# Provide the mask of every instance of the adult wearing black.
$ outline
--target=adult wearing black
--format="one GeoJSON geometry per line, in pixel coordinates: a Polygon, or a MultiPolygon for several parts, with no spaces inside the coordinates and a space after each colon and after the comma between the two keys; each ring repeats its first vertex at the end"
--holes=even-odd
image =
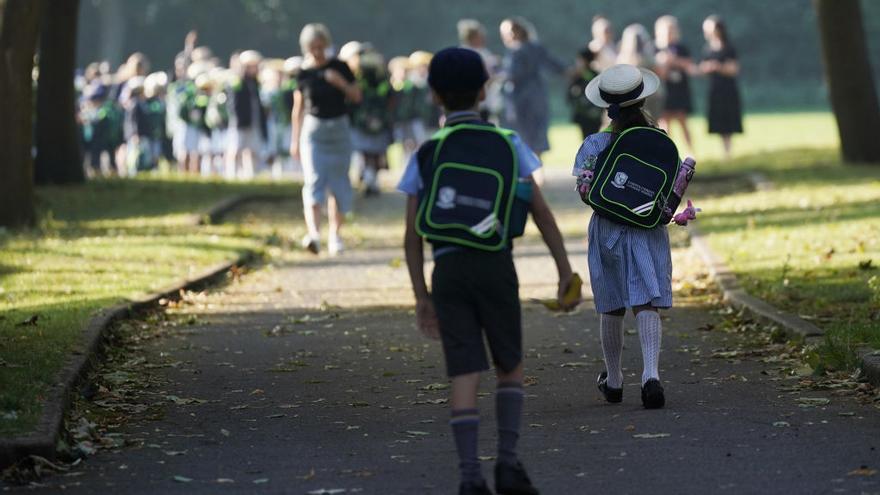
{"type": "Polygon", "coordinates": [[[332,256],[344,249],[339,233],[346,215],[352,208],[353,192],[349,177],[349,171],[352,146],[348,114],[349,103],[360,103],[362,95],[351,70],[344,62],[326,55],[331,42],[330,32],[324,25],[315,23],[304,26],[299,39],[304,58],[303,67],[297,79],[292,118],[291,157],[301,160],[304,176],[303,197],[305,221],[308,231],[302,242],[304,248],[317,255],[320,249],[320,222],[322,205],[327,201],[330,227],[328,250],[332,256]]]}
{"type": "Polygon", "coordinates": [[[677,122],[682,130],[688,149],[693,150],[692,140],[687,123],[687,119],[693,108],[690,84],[690,75],[696,73],[696,69],[687,46],[682,43],[678,21],[674,16],[665,15],[657,19],[655,26],[655,36],[657,71],[665,87],[665,97],[663,110],[660,115],[659,124],[663,128],[670,132],[673,123],[677,122]]]}
{"type": "Polygon", "coordinates": [[[736,51],[729,41],[726,27],[719,16],[714,15],[707,18],[703,24],[703,31],[707,43],[704,53],[704,59],[700,64],[700,71],[709,77],[708,117],[709,133],[721,135],[726,160],[730,158],[732,135],[743,132],[741,103],[737,79],[739,72],[739,65],[736,51]]]}

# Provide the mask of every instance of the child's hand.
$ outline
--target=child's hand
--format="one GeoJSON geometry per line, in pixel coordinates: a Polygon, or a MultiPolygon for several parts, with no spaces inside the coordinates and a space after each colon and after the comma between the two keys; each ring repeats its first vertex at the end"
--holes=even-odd
{"type": "Polygon", "coordinates": [[[572,273],[568,278],[559,281],[557,297],[557,303],[560,310],[565,311],[570,311],[580,304],[582,297],[581,293],[582,281],[580,277],[577,273],[572,273]]]}
{"type": "Polygon", "coordinates": [[[438,340],[440,336],[439,331],[439,325],[433,303],[430,298],[418,298],[416,304],[416,309],[417,325],[419,329],[426,337],[434,340],[438,340]]]}

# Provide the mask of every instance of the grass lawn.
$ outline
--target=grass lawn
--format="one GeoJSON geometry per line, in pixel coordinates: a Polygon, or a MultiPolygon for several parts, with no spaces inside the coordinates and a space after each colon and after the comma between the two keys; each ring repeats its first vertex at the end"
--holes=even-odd
{"type": "Polygon", "coordinates": [[[22,433],[32,428],[40,413],[43,394],[68,356],[77,348],[84,325],[97,310],[161,287],[246,251],[261,248],[264,234],[229,225],[195,227],[191,223],[191,215],[230,195],[250,192],[297,196],[298,186],[291,184],[240,184],[172,179],[139,179],[135,180],[104,180],[71,187],[47,187],[38,189],[38,206],[42,220],[39,227],[29,231],[0,233],[0,437],[22,433]],[[35,316],[35,324],[23,324],[35,316]]]}
{"type": "Polygon", "coordinates": [[[741,158],[725,165],[711,163],[691,192],[695,201],[704,210],[699,225],[709,236],[710,245],[726,260],[749,292],[816,324],[827,332],[825,343],[818,349],[824,365],[838,369],[851,369],[857,366],[855,350],[864,343],[880,349],[880,166],[843,166],[835,150],[799,149],[759,154],[741,158]],[[760,171],[776,185],[775,190],[751,192],[730,184],[730,180],[713,181],[713,173],[726,170],[740,172],[760,171]]]}

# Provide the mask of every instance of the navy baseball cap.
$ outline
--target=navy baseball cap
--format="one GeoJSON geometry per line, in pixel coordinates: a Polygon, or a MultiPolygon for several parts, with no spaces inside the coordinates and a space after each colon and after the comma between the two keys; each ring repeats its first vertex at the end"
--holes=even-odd
{"type": "Polygon", "coordinates": [[[451,47],[437,52],[433,57],[429,66],[428,82],[432,89],[439,92],[451,91],[455,92],[476,91],[482,88],[489,77],[484,63],[480,54],[473,50],[467,48],[451,47]]]}

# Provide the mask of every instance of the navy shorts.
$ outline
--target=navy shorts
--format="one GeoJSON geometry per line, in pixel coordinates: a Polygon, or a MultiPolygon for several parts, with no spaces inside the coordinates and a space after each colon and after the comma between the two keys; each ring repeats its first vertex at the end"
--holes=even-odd
{"type": "Polygon", "coordinates": [[[432,297],[439,323],[448,377],[488,370],[489,366],[484,340],[488,343],[494,365],[505,373],[511,371],[518,366],[522,359],[522,345],[521,312],[518,281],[511,251],[486,252],[469,249],[462,249],[444,254],[436,259],[432,279],[432,297]]]}

